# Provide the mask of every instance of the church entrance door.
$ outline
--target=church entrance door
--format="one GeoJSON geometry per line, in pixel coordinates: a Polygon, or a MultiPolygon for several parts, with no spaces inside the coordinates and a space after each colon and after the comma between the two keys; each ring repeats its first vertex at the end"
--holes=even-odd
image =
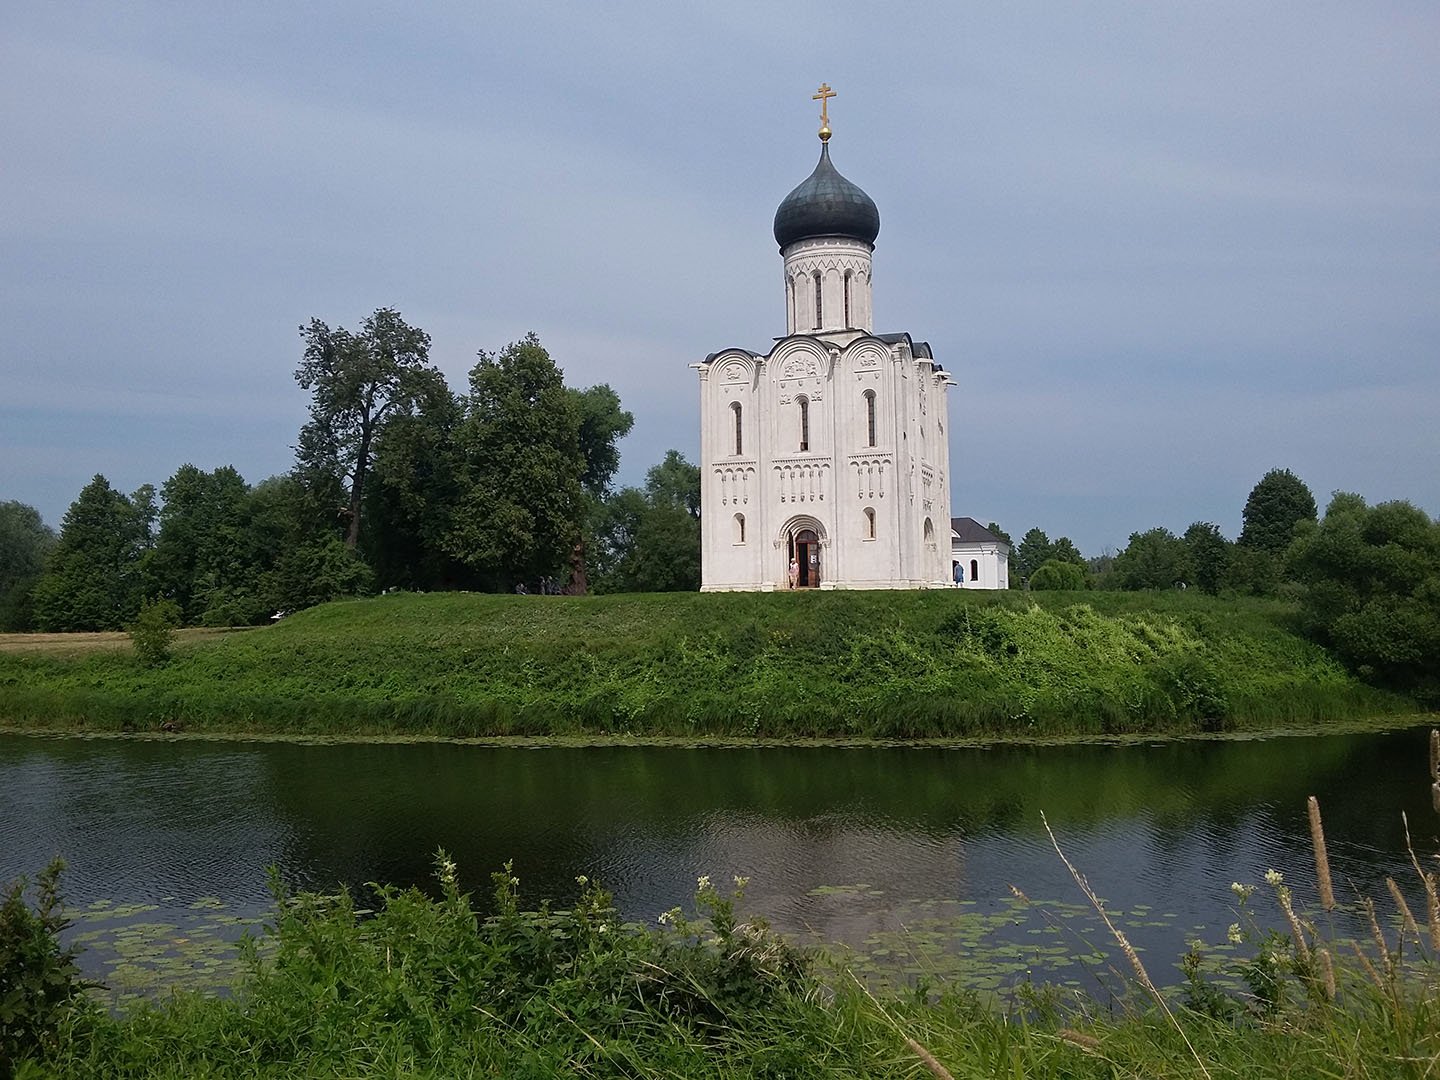
{"type": "Polygon", "coordinates": [[[802,529],[794,535],[795,558],[799,565],[798,587],[807,588],[814,588],[819,586],[821,579],[820,554],[820,545],[816,533],[810,529],[802,529]]]}

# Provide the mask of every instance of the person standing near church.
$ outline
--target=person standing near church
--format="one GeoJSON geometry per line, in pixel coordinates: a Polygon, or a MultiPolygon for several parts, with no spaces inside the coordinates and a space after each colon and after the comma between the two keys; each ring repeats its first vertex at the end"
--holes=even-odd
{"type": "Polygon", "coordinates": [[[792,557],[789,564],[788,570],[789,588],[794,589],[797,585],[799,574],[799,564],[796,558],[792,557]]]}

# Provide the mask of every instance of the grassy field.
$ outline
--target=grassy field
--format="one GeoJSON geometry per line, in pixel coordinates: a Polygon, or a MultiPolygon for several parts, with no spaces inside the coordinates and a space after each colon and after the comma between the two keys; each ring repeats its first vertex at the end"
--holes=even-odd
{"type": "Polygon", "coordinates": [[[1362,685],[1321,649],[1293,632],[1289,607],[1274,601],[1213,599],[1195,594],[1033,593],[926,592],[762,594],[660,594],[573,598],[457,594],[397,595],[327,605],[291,616],[275,626],[218,635],[183,634],[169,663],[149,668],[112,639],[0,642],[0,723],[27,729],[112,731],[168,729],[215,733],[425,736],[599,735],[895,739],[1087,735],[1263,729],[1415,711],[1413,702],[1362,685]]]}

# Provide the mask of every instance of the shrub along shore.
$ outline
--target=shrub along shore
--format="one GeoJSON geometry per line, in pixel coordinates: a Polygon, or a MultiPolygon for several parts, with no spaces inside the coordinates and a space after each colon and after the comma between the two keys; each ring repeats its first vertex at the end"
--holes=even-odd
{"type": "Polygon", "coordinates": [[[1412,700],[1365,685],[1292,627],[1294,609],[1277,600],[1211,598],[1191,593],[987,593],[940,590],[914,593],[632,594],[581,598],[463,594],[395,595],[329,604],[289,616],[274,626],[180,642],[167,661],[147,665],[128,648],[86,651],[40,648],[0,651],[0,724],[28,731],[136,731],[325,736],[664,736],[690,738],[1014,739],[1263,730],[1419,711],[1412,700]]]}

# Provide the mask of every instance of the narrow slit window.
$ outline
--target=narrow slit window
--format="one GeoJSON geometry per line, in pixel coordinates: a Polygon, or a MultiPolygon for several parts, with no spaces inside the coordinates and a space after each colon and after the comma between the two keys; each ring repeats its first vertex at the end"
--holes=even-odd
{"type": "Polygon", "coordinates": [[[822,279],[819,271],[815,271],[812,278],[813,284],[815,307],[815,320],[814,325],[816,329],[820,329],[823,325],[822,290],[822,279]]]}
{"type": "Polygon", "coordinates": [[[734,424],[734,453],[737,457],[743,454],[743,440],[742,407],[740,403],[736,402],[731,405],[734,424]]]}
{"type": "Polygon", "coordinates": [[[844,288],[843,293],[845,326],[848,328],[852,326],[852,289],[853,271],[847,270],[844,275],[844,288]]]}
{"type": "Polygon", "coordinates": [[[867,445],[874,448],[877,444],[877,429],[876,396],[874,390],[867,390],[864,394],[866,414],[867,432],[867,445]]]}
{"type": "Polygon", "coordinates": [[[873,541],[876,537],[876,528],[875,511],[871,508],[864,509],[865,523],[865,539],[873,541]]]}
{"type": "Polygon", "coordinates": [[[743,514],[736,514],[734,518],[735,524],[735,543],[744,545],[746,541],[745,536],[745,519],[743,514]]]}
{"type": "Polygon", "coordinates": [[[800,431],[799,442],[799,451],[809,451],[809,431],[808,398],[800,397],[798,401],[800,431]]]}
{"type": "Polygon", "coordinates": [[[970,562],[970,569],[971,581],[972,583],[978,580],[978,561],[973,559],[970,562]]]}

